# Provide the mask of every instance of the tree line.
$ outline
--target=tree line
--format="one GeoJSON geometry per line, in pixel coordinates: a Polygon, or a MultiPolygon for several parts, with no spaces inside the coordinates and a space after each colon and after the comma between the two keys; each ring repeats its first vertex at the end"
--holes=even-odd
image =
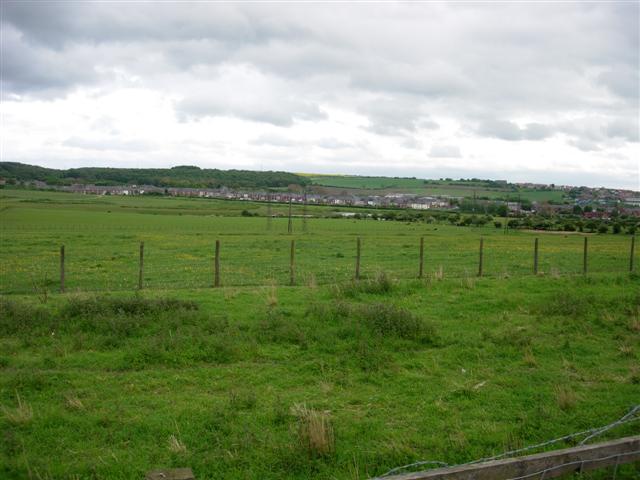
{"type": "Polygon", "coordinates": [[[312,182],[305,177],[288,172],[274,171],[228,170],[210,169],[202,169],[196,166],[179,166],[165,169],[157,168],[143,169],[90,167],[61,170],[41,167],[14,162],[0,162],[0,178],[4,178],[10,183],[36,181],[41,181],[53,186],[80,184],[93,184],[102,186],[115,185],[153,185],[159,187],[201,188],[283,188],[293,184],[307,186],[312,182]]]}

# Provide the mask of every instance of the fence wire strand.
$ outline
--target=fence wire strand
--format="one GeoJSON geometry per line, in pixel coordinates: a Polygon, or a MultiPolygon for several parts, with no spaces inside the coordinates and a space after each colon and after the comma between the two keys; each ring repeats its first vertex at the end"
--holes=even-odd
{"type": "MultiPolygon", "coordinates": [[[[480,463],[508,458],[522,453],[540,449],[550,445],[580,437],[586,436],[578,445],[584,445],[589,441],[620,425],[640,420],[640,404],[633,407],[624,415],[615,421],[606,425],[574,433],[522,448],[505,452],[498,455],[483,458],[464,463],[453,465],[449,465],[445,462],[428,460],[415,462],[394,468],[377,477],[373,477],[371,480],[381,479],[398,473],[405,472],[416,467],[428,465],[436,465],[442,467],[456,467],[479,464],[480,463]]],[[[577,462],[571,462],[566,464],[555,466],[535,473],[520,477],[513,478],[508,480],[519,480],[541,475],[547,472],[561,467],[570,465],[577,462]]],[[[583,462],[589,462],[602,461],[615,457],[616,455],[610,457],[585,461],[583,462]]],[[[622,454],[618,454],[618,456],[626,456],[636,452],[622,454]]]]}

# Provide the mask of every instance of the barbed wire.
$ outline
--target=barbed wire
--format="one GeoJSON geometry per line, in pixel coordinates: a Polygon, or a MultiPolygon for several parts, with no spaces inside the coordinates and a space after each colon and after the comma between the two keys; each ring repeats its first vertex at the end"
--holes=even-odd
{"type": "MultiPolygon", "coordinates": [[[[431,460],[414,462],[403,466],[396,467],[377,477],[373,477],[371,480],[381,479],[419,466],[430,465],[438,465],[444,467],[456,467],[479,464],[484,462],[498,460],[514,456],[522,453],[540,449],[556,443],[573,439],[582,436],[586,436],[578,445],[583,445],[588,441],[620,425],[640,420],[640,404],[633,407],[624,415],[615,421],[603,426],[593,428],[559,437],[543,442],[518,449],[508,451],[494,456],[486,457],[468,462],[454,465],[450,465],[445,462],[431,460]]],[[[509,480],[519,480],[542,474],[547,471],[571,464],[571,463],[548,468],[548,469],[521,477],[514,478],[509,480]]],[[[629,455],[627,454],[619,454],[618,456],[629,455]]]]}

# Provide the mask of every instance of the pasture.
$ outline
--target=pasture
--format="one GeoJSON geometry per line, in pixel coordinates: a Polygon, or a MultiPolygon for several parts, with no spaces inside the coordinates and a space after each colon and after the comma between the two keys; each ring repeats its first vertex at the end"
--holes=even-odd
{"type": "Polygon", "coordinates": [[[431,180],[425,183],[423,179],[408,178],[374,177],[341,175],[304,175],[312,180],[314,185],[320,185],[336,192],[344,191],[355,194],[363,194],[378,195],[388,193],[403,193],[430,196],[444,196],[472,198],[476,196],[480,198],[499,199],[519,199],[534,201],[546,201],[561,202],[564,198],[563,192],[559,190],[539,190],[524,188],[513,189],[509,187],[490,187],[482,183],[469,181],[461,182],[442,180],[431,180]]]}
{"type": "MultiPolygon", "coordinates": [[[[198,478],[368,478],[417,460],[464,462],[612,422],[640,402],[640,277],[629,273],[629,235],[589,235],[589,275],[582,275],[583,236],[518,232],[434,224],[322,218],[309,218],[305,234],[300,217],[294,220],[294,234],[288,235],[286,218],[274,218],[269,231],[265,217],[240,217],[242,209],[262,212],[265,205],[183,199],[74,196],[69,194],[4,190],[1,209],[0,361],[0,478],[140,478],[152,468],[190,466],[198,478]],[[214,240],[221,240],[222,288],[211,288],[214,240]],[[65,244],[67,293],[58,295],[59,246],[65,244]],[[290,240],[296,240],[296,286],[288,287],[290,240]],[[137,291],[139,241],[145,244],[144,290],[137,291]],[[362,238],[362,281],[353,281],[357,237],[362,238]],[[425,237],[425,278],[417,279],[419,237],[425,237]],[[532,275],[533,238],[540,243],[540,275],[532,275]],[[484,277],[477,278],[479,238],[484,242],[484,277]]],[[[602,439],[639,433],[637,422],[615,428],[602,439]]],[[[638,478],[638,464],[619,467],[617,479],[638,478]]],[[[610,478],[611,470],[592,473],[589,478],[610,478]]]]}

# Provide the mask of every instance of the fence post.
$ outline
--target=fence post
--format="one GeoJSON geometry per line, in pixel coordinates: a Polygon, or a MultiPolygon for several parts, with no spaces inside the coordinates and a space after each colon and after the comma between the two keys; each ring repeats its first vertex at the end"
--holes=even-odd
{"type": "Polygon", "coordinates": [[[480,239],[479,256],[479,260],[478,277],[482,277],[483,273],[483,238],[480,239]]]}
{"type": "Polygon", "coordinates": [[[144,257],[144,242],[140,241],[139,252],[139,268],[138,285],[138,289],[141,290],[143,289],[143,279],[144,257]]]}
{"type": "Polygon", "coordinates": [[[587,274],[588,266],[588,237],[584,237],[583,254],[583,274],[585,275],[587,274]]]}
{"type": "Polygon", "coordinates": [[[538,268],[539,248],[539,239],[535,237],[534,246],[534,263],[533,267],[534,275],[538,275],[538,268]]]}
{"type": "Polygon", "coordinates": [[[63,244],[60,248],[60,293],[64,293],[65,289],[65,247],[63,244]]]}
{"type": "Polygon", "coordinates": [[[295,281],[295,240],[291,240],[290,255],[290,285],[294,287],[295,281]]]}
{"type": "Polygon", "coordinates": [[[215,246],[214,269],[214,287],[220,287],[220,241],[216,239],[215,246]]]}
{"type": "Polygon", "coordinates": [[[419,278],[423,278],[424,268],[424,237],[420,238],[419,260],[419,278]]]}
{"type": "Polygon", "coordinates": [[[635,244],[635,234],[631,237],[630,258],[629,267],[629,271],[632,272],[634,271],[634,264],[635,244]]]}
{"type": "Polygon", "coordinates": [[[360,279],[360,270],[361,250],[361,239],[359,236],[357,239],[356,264],[355,271],[355,279],[358,280],[360,279]]]}

